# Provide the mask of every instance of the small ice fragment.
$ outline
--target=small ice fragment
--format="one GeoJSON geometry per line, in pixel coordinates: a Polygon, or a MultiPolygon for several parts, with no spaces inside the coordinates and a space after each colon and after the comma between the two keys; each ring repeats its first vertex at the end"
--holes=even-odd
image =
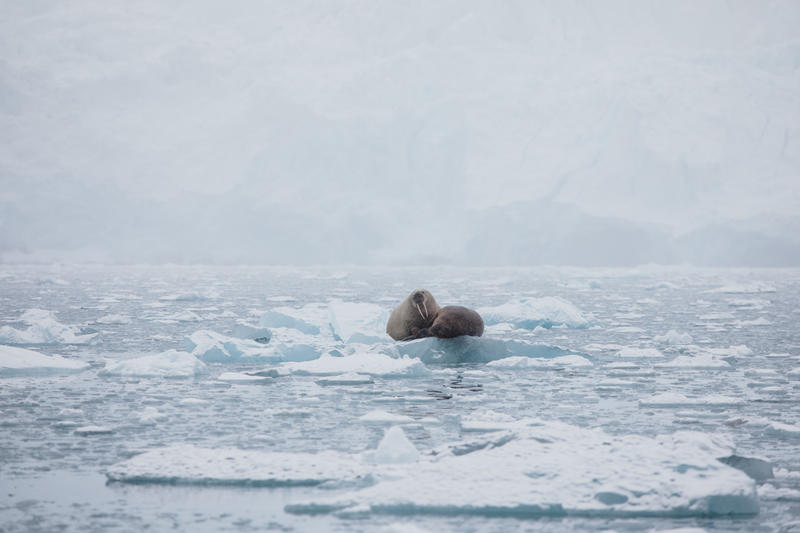
{"type": "Polygon", "coordinates": [[[335,375],[322,377],[316,380],[317,384],[326,386],[333,385],[357,385],[374,383],[371,376],[363,374],[350,373],[349,373],[335,375]]]}
{"type": "Polygon", "coordinates": [[[392,424],[408,423],[415,422],[413,418],[403,415],[392,414],[385,411],[377,410],[373,410],[359,417],[360,421],[369,423],[392,424]]]}
{"type": "Polygon", "coordinates": [[[415,462],[419,459],[419,453],[415,446],[409,441],[402,429],[398,425],[387,430],[383,438],[375,451],[371,456],[374,462],[380,464],[397,464],[415,462]]]}
{"type": "Polygon", "coordinates": [[[730,397],[721,395],[712,395],[696,398],[689,398],[680,393],[668,392],[655,395],[649,398],[640,400],[639,405],[643,407],[670,407],[693,406],[737,406],[746,403],[743,399],[730,397]]]}
{"type": "Polygon", "coordinates": [[[78,372],[89,367],[87,363],[57,355],[45,355],[32,350],[11,346],[0,345],[0,376],[35,375],[43,375],[48,374],[78,372]]]}
{"type": "Polygon", "coordinates": [[[675,330],[670,330],[664,335],[655,336],[654,341],[661,344],[672,345],[684,345],[691,344],[693,340],[691,336],[687,333],[680,333],[675,330]]]}
{"type": "Polygon", "coordinates": [[[112,428],[101,426],[83,426],[75,429],[74,434],[81,436],[102,435],[114,433],[112,428]]]}
{"type": "Polygon", "coordinates": [[[263,384],[275,381],[271,377],[255,375],[247,373],[229,372],[224,372],[217,377],[217,380],[234,383],[263,384]]]}
{"type": "Polygon", "coordinates": [[[146,377],[186,378],[207,373],[207,366],[191,354],[176,350],[169,350],[156,354],[151,354],[125,360],[107,360],[106,367],[99,373],[103,375],[135,376],[146,377]]]}
{"type": "Polygon", "coordinates": [[[625,358],[654,358],[663,357],[663,354],[658,349],[652,348],[626,347],[615,353],[616,357],[625,358]]]}

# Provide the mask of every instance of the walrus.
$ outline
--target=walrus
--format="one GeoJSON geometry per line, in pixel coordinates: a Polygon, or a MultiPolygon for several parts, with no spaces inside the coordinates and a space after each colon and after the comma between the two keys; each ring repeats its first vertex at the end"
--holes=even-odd
{"type": "Polygon", "coordinates": [[[425,328],[429,328],[433,323],[436,313],[441,309],[429,291],[422,289],[418,289],[413,291],[398,307],[394,309],[387,323],[386,332],[395,340],[402,340],[425,328]]]}
{"type": "Polygon", "coordinates": [[[387,324],[387,332],[394,340],[410,340],[427,337],[450,338],[466,335],[475,336],[482,336],[484,329],[484,323],[479,314],[473,310],[462,306],[451,306],[439,307],[432,295],[427,290],[414,290],[399,307],[394,310],[387,324]]]}

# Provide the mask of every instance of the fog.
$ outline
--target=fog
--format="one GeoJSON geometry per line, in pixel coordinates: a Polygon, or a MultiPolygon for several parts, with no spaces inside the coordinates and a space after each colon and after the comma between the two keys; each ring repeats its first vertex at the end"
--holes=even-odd
{"type": "Polygon", "coordinates": [[[32,262],[338,264],[576,265],[611,266],[649,263],[727,266],[800,266],[800,3],[793,1],[547,1],[327,2],[103,1],[0,1],[0,262],[32,262]]]}

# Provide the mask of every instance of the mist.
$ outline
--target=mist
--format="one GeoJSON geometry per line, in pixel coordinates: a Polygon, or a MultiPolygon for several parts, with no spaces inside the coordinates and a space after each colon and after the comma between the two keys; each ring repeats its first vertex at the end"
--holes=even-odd
{"type": "Polygon", "coordinates": [[[800,266],[800,4],[794,1],[424,2],[32,2],[0,3],[0,262],[49,262],[268,264],[404,264],[628,266],[647,263],[722,266],[800,266]]]}

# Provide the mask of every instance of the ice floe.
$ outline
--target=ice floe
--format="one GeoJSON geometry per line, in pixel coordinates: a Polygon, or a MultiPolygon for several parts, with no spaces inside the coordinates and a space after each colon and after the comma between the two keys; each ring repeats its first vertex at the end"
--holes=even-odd
{"type": "Polygon", "coordinates": [[[668,368],[683,368],[706,369],[726,369],[731,368],[730,364],[712,353],[701,353],[697,355],[680,355],[668,362],[656,364],[655,367],[668,368]]]}
{"type": "Polygon", "coordinates": [[[396,426],[388,429],[375,451],[367,456],[367,460],[371,461],[378,464],[393,464],[412,463],[418,461],[420,454],[414,445],[409,440],[402,429],[396,426]]]}
{"type": "Polygon", "coordinates": [[[250,373],[228,372],[222,372],[217,378],[217,380],[233,383],[246,384],[263,384],[273,382],[274,378],[267,376],[261,376],[250,373]]]}
{"type": "Polygon", "coordinates": [[[201,360],[207,362],[227,362],[243,360],[271,359],[276,360],[284,359],[274,348],[268,347],[257,341],[226,336],[209,330],[199,330],[184,338],[185,349],[201,360]]]}
{"type": "Polygon", "coordinates": [[[658,358],[663,357],[663,353],[656,348],[638,347],[625,347],[618,351],[615,355],[620,358],[658,358]]]}
{"type": "Polygon", "coordinates": [[[94,425],[90,426],[85,426],[79,427],[74,430],[74,434],[81,436],[106,435],[114,433],[114,431],[112,428],[104,426],[97,426],[94,425]]]}
{"type": "Polygon", "coordinates": [[[359,421],[368,423],[387,424],[401,424],[414,422],[413,418],[403,415],[398,415],[379,410],[373,410],[359,417],[359,421]]]}
{"type": "Polygon", "coordinates": [[[375,304],[358,302],[345,302],[338,300],[333,300],[328,303],[329,323],[334,335],[337,339],[347,343],[357,342],[362,343],[371,343],[390,340],[385,331],[389,315],[389,311],[375,304]]]}
{"type": "Polygon", "coordinates": [[[21,330],[8,326],[0,326],[0,342],[7,344],[86,344],[93,340],[97,334],[93,333],[82,334],[80,328],[60,323],[53,312],[40,309],[29,309],[23,313],[19,320],[30,327],[21,330]]]}
{"type": "Polygon", "coordinates": [[[392,345],[391,350],[395,353],[418,358],[425,363],[441,363],[446,364],[487,362],[514,356],[539,357],[546,357],[550,358],[573,354],[575,352],[556,346],[532,343],[520,340],[509,340],[486,337],[478,337],[463,336],[450,339],[426,338],[392,345]]]}
{"type": "Polygon", "coordinates": [[[705,291],[707,293],[746,294],[771,293],[777,292],[775,286],[765,283],[757,282],[743,284],[739,283],[730,284],[705,291]]]}
{"type": "Polygon", "coordinates": [[[669,330],[666,334],[655,336],[653,340],[659,344],[674,345],[684,345],[691,344],[693,341],[692,337],[687,333],[681,333],[674,330],[669,330]]]}
{"type": "Polygon", "coordinates": [[[41,375],[60,373],[78,372],[89,367],[87,363],[57,355],[45,355],[35,351],[19,347],[0,345],[0,376],[41,375]]]}
{"type": "Polygon", "coordinates": [[[268,343],[272,336],[272,332],[267,328],[251,324],[244,321],[238,321],[234,327],[231,336],[238,338],[252,340],[259,343],[264,344],[268,343]]]}
{"type": "Polygon", "coordinates": [[[556,297],[544,297],[542,298],[524,298],[508,302],[499,306],[487,307],[482,307],[477,310],[481,315],[487,325],[502,323],[509,323],[519,328],[532,330],[538,326],[549,328],[554,326],[563,325],[573,328],[584,328],[588,326],[590,321],[579,309],[570,302],[564,299],[556,297]]]}
{"type": "Polygon", "coordinates": [[[295,374],[318,375],[330,375],[348,373],[355,373],[386,377],[417,377],[430,375],[430,371],[419,359],[406,356],[400,357],[393,357],[380,353],[363,350],[359,350],[350,355],[339,356],[337,352],[327,352],[317,359],[303,362],[291,362],[283,363],[280,367],[295,374]]]}
{"type": "Polygon", "coordinates": [[[94,321],[98,324],[109,325],[117,325],[130,324],[132,319],[129,316],[120,314],[110,314],[99,318],[94,321]]]}
{"type": "Polygon", "coordinates": [[[280,307],[269,310],[263,313],[260,318],[259,323],[260,327],[275,328],[289,328],[294,329],[309,335],[318,335],[325,330],[329,330],[327,304],[311,303],[299,308],[285,307],[280,307]]]}
{"type": "Polygon", "coordinates": [[[207,373],[207,366],[192,354],[176,350],[167,350],[167,351],[124,360],[107,360],[106,365],[100,374],[107,375],[148,377],[186,378],[207,373]]]}
{"type": "Polygon", "coordinates": [[[315,381],[320,385],[326,386],[337,385],[357,385],[370,384],[374,382],[372,376],[366,374],[350,373],[345,373],[343,374],[339,374],[321,377],[315,381]]]}

